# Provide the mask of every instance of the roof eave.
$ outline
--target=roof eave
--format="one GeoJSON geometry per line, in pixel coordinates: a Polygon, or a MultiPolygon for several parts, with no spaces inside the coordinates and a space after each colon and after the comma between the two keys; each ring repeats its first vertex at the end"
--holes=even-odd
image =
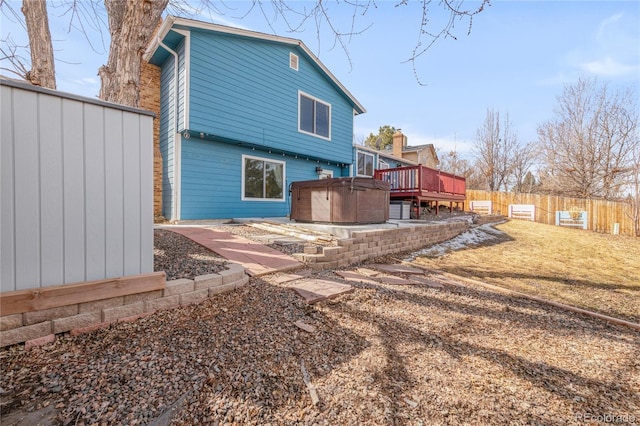
{"type": "Polygon", "coordinates": [[[195,28],[229,34],[238,35],[287,44],[298,47],[323,71],[341,92],[350,100],[358,114],[366,113],[365,108],[313,53],[301,40],[285,37],[257,32],[249,30],[198,21],[169,15],[162,24],[155,37],[152,39],[142,57],[148,62],[159,47],[161,42],[174,25],[182,25],[195,28]]]}

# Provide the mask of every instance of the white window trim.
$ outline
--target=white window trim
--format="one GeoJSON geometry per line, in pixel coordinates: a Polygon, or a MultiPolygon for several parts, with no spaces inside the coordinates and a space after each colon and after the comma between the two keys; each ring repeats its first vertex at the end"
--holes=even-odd
{"type": "Polygon", "coordinates": [[[378,162],[378,169],[386,169],[390,168],[390,164],[385,161],[381,159],[379,159],[378,162]]]}
{"type": "Polygon", "coordinates": [[[356,157],[356,175],[359,177],[373,177],[375,173],[375,158],[374,154],[362,151],[358,151],[356,157]],[[365,156],[371,157],[372,173],[372,175],[360,174],[358,172],[359,168],[358,157],[359,159],[359,154],[363,154],[365,156]]]}
{"type": "Polygon", "coordinates": [[[286,198],[286,162],[263,157],[252,156],[248,155],[242,155],[241,170],[241,201],[257,201],[280,202],[284,202],[286,198]],[[245,160],[247,159],[263,161],[282,164],[283,168],[283,181],[282,198],[257,198],[245,197],[245,160]]]}
{"type": "Polygon", "coordinates": [[[299,69],[299,59],[298,55],[294,54],[295,53],[290,52],[289,64],[290,68],[296,71],[300,70],[299,69]],[[296,67],[292,66],[295,61],[295,66],[296,67]]]}
{"type": "Polygon", "coordinates": [[[298,115],[297,119],[298,125],[298,132],[306,134],[324,140],[331,141],[332,125],[332,105],[329,103],[320,99],[309,94],[299,90],[298,93],[298,115]],[[329,110],[329,132],[329,136],[327,137],[303,130],[300,128],[300,124],[301,104],[300,99],[301,95],[328,106],[329,110]]]}

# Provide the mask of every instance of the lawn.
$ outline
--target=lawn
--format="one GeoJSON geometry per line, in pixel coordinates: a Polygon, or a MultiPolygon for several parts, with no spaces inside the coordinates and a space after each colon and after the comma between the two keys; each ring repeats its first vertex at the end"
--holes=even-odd
{"type": "Polygon", "coordinates": [[[518,220],[510,220],[495,227],[505,234],[487,243],[457,251],[452,251],[440,257],[420,257],[415,260],[422,265],[449,273],[482,281],[491,284],[636,322],[640,322],[640,239],[631,237],[609,235],[518,220]]]}

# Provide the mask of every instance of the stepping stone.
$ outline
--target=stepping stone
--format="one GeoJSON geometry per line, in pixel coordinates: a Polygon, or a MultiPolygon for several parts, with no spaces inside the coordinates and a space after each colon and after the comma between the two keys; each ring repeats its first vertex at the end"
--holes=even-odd
{"type": "Polygon", "coordinates": [[[304,270],[296,273],[290,274],[280,274],[276,277],[270,280],[276,284],[280,284],[292,281],[299,279],[305,278],[311,275],[311,270],[304,270]]]}
{"type": "Polygon", "coordinates": [[[440,283],[432,280],[425,277],[415,276],[414,276],[410,278],[413,279],[411,280],[418,282],[418,283],[426,285],[432,288],[442,289],[445,287],[440,283]]]}
{"type": "Polygon", "coordinates": [[[381,275],[376,277],[377,278],[375,279],[384,284],[395,285],[414,285],[419,283],[399,277],[398,277],[386,275],[381,275]]]}
{"type": "Polygon", "coordinates": [[[441,276],[439,276],[439,280],[446,286],[452,286],[465,288],[468,287],[459,282],[457,282],[449,278],[441,276]]]}
{"type": "Polygon", "coordinates": [[[353,287],[347,284],[339,283],[335,281],[318,279],[302,279],[295,282],[289,287],[303,297],[308,304],[313,304],[323,300],[334,298],[342,294],[349,293],[354,291],[353,287]]]}
{"type": "Polygon", "coordinates": [[[417,268],[405,265],[397,264],[375,264],[371,265],[368,265],[375,269],[389,273],[396,274],[411,274],[422,275],[424,274],[424,270],[417,268]]]}
{"type": "Polygon", "coordinates": [[[362,268],[357,268],[356,271],[361,274],[368,277],[374,277],[380,275],[380,271],[372,270],[374,269],[362,268]]]}
{"type": "Polygon", "coordinates": [[[379,284],[378,282],[371,279],[366,276],[360,274],[352,271],[335,271],[335,274],[350,282],[357,282],[369,284],[379,284]]]}

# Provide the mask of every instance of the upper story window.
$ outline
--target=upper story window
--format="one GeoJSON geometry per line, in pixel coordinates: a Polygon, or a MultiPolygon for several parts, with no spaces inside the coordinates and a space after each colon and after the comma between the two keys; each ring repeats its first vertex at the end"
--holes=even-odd
{"type": "Polygon", "coordinates": [[[281,161],[267,159],[265,158],[247,156],[243,155],[242,184],[242,200],[263,201],[284,201],[285,163],[281,161]]]}
{"type": "Polygon", "coordinates": [[[305,133],[311,134],[318,137],[329,140],[331,139],[331,105],[309,95],[299,92],[299,131],[305,133]]]}
{"type": "Polygon", "coordinates": [[[357,168],[356,168],[358,176],[366,176],[370,177],[374,175],[374,155],[370,153],[362,152],[358,152],[357,155],[357,168]]]}
{"type": "Polygon", "coordinates": [[[299,67],[299,60],[298,56],[292,53],[290,53],[290,68],[294,69],[294,70],[298,71],[299,67]]]}

